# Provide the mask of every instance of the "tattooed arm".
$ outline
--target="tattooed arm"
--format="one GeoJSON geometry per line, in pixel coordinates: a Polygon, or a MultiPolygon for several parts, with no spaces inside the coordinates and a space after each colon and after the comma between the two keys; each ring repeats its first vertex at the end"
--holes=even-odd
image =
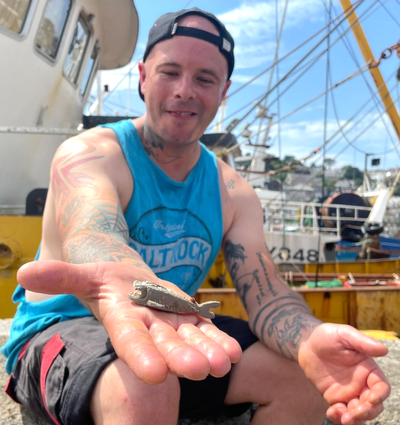
{"type": "Polygon", "coordinates": [[[235,207],[235,217],[229,230],[225,236],[224,245],[224,255],[228,269],[243,303],[249,315],[249,324],[255,334],[269,347],[291,359],[296,359],[299,345],[302,339],[316,326],[321,323],[312,314],[304,300],[284,283],[280,276],[266,247],[263,232],[263,217],[260,202],[257,196],[244,181],[238,181],[232,192],[232,197],[235,207]]]}
{"type": "Polygon", "coordinates": [[[50,185],[44,217],[41,259],[60,259],[73,263],[84,263],[96,261],[111,261],[128,263],[146,270],[153,275],[138,254],[128,246],[128,229],[123,213],[121,202],[126,206],[133,188],[133,183],[118,144],[111,130],[96,129],[64,142],[55,155],[51,168],[50,185]]]}
{"type": "Polygon", "coordinates": [[[385,355],[387,351],[384,345],[363,334],[350,326],[324,323],[315,318],[302,298],[285,285],[276,269],[265,245],[263,234],[262,212],[258,198],[252,189],[242,180],[236,177],[234,188],[230,191],[231,204],[227,203],[224,211],[233,210],[234,216],[225,235],[224,246],[225,259],[232,278],[249,315],[249,324],[253,331],[265,345],[279,353],[298,362],[308,378],[320,392],[331,407],[327,411],[328,417],[336,423],[360,423],[376,417],[383,409],[382,402],[389,395],[390,387],[386,378],[372,357],[385,355]]]}

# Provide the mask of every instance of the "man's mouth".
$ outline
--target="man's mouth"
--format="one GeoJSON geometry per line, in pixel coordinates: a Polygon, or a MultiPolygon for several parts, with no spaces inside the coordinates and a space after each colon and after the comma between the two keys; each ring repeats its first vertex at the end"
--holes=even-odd
{"type": "Polygon", "coordinates": [[[193,112],[183,111],[169,111],[169,113],[180,116],[185,117],[197,115],[193,112]]]}

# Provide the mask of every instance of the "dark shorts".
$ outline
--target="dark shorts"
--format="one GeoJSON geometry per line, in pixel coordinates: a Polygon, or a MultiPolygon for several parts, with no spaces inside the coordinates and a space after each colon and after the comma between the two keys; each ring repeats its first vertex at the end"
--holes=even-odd
{"type": "MultiPolygon", "coordinates": [[[[31,339],[21,354],[7,385],[6,391],[16,401],[27,407],[49,423],[68,425],[89,425],[93,423],[90,413],[90,401],[93,390],[100,375],[106,366],[117,357],[109,338],[102,325],[93,316],[59,323],[51,326],[31,339]]],[[[221,378],[209,377],[202,381],[192,381],[180,378],[181,391],[180,410],[180,417],[197,418],[222,415],[235,416],[242,414],[249,408],[249,404],[226,406],[224,402],[230,379],[229,374],[221,378]]],[[[217,316],[213,321],[216,326],[236,339],[244,350],[257,341],[245,321],[225,316],[217,316]]]]}

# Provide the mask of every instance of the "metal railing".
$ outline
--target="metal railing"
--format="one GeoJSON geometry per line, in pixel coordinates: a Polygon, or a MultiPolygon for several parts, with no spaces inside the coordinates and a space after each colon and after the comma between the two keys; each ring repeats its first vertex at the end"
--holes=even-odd
{"type": "Polygon", "coordinates": [[[264,211],[264,230],[271,232],[280,232],[284,231],[288,232],[311,233],[315,234],[320,232],[333,233],[340,235],[342,222],[346,221],[347,225],[360,228],[360,222],[364,222],[372,209],[372,207],[367,207],[339,204],[329,204],[321,203],[269,200],[260,198],[261,203],[264,211]]]}

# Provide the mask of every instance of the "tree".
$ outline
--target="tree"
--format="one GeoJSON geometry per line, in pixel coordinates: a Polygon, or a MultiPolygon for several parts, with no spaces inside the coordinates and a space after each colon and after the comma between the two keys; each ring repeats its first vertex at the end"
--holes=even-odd
{"type": "Polygon", "coordinates": [[[343,174],[341,179],[353,180],[356,186],[360,186],[363,182],[364,173],[357,168],[349,165],[343,167],[343,174]]]}
{"type": "Polygon", "coordinates": [[[334,166],[336,162],[335,159],[331,158],[326,158],[324,161],[324,163],[325,167],[329,169],[333,168],[333,166],[334,166]]]}

